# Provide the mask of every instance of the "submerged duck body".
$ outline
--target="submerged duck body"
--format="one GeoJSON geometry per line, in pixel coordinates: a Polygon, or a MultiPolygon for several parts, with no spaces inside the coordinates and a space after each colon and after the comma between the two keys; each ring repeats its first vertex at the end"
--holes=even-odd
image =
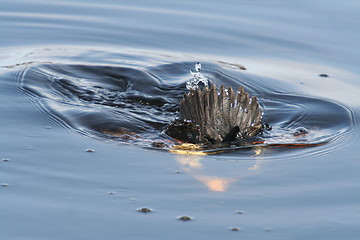
{"type": "Polygon", "coordinates": [[[262,119],[262,111],[255,96],[251,97],[241,86],[236,93],[231,87],[226,89],[222,84],[219,89],[213,84],[210,89],[206,87],[202,90],[198,89],[193,89],[185,94],[179,105],[180,118],[171,123],[166,130],[166,134],[178,140],[185,142],[199,144],[212,144],[235,141],[255,136],[261,132],[263,128],[262,119]]]}

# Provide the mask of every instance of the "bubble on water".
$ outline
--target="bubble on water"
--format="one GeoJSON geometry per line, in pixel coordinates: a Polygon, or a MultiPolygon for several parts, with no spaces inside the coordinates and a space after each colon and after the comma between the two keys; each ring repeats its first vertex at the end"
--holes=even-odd
{"type": "Polygon", "coordinates": [[[297,127],[293,133],[292,132],[293,136],[303,136],[307,134],[308,134],[308,130],[306,128],[302,127],[298,127],[298,129],[297,127]]]}
{"type": "Polygon", "coordinates": [[[195,65],[195,72],[194,72],[190,70],[190,72],[193,76],[193,79],[187,81],[186,86],[188,90],[195,90],[199,87],[199,83],[201,83],[205,86],[203,87],[208,87],[208,78],[204,75],[201,72],[201,63],[199,62],[198,61],[195,65]]]}

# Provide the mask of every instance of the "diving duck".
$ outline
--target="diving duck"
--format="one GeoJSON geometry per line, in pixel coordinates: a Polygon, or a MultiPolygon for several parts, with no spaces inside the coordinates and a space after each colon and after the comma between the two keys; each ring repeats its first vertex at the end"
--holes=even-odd
{"type": "Polygon", "coordinates": [[[201,144],[215,144],[231,142],[245,139],[256,136],[263,130],[264,126],[262,123],[262,112],[256,96],[250,97],[248,93],[240,86],[236,93],[231,87],[225,88],[222,84],[218,90],[214,84],[209,88],[204,86],[203,90],[197,88],[191,88],[189,92],[185,94],[179,104],[179,109],[180,117],[171,123],[166,130],[166,134],[177,140],[188,143],[201,144]]]}

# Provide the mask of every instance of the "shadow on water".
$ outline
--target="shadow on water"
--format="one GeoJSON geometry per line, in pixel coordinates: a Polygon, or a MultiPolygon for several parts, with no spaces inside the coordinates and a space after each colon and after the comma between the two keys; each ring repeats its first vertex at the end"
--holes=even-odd
{"type": "MultiPolygon", "coordinates": [[[[59,124],[84,135],[98,139],[113,142],[124,142],[152,148],[172,149],[176,142],[164,133],[166,126],[178,116],[178,104],[184,93],[188,91],[185,86],[187,81],[192,77],[188,71],[194,67],[194,62],[169,60],[156,66],[148,65],[141,65],[142,56],[131,56],[131,64],[106,65],[102,64],[56,64],[50,63],[34,65],[23,69],[16,76],[21,90],[33,97],[36,106],[59,124]]],[[[262,134],[261,139],[254,144],[242,146],[229,146],[218,149],[200,148],[201,152],[185,150],[185,153],[211,153],[229,152],[240,149],[237,154],[250,154],[246,150],[255,146],[271,148],[275,151],[288,151],[292,148],[302,148],[312,146],[318,146],[337,139],[350,130],[352,122],[351,117],[351,110],[337,103],[296,93],[283,83],[270,78],[256,76],[248,73],[243,66],[224,63],[225,62],[203,62],[203,72],[211,82],[220,85],[230,86],[236,89],[241,85],[253,96],[257,96],[264,112],[264,121],[272,126],[272,130],[262,134]],[[303,135],[302,129],[307,129],[307,133],[303,135]]],[[[102,57],[106,57],[108,53],[101,53],[102,57]]],[[[184,153],[179,148],[177,153],[184,153]]]]}

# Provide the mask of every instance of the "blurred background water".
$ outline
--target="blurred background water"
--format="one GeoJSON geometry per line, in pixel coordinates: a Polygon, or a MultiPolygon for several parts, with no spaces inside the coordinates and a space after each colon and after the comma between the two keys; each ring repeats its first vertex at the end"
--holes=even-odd
{"type": "Polygon", "coordinates": [[[360,235],[359,118],[360,92],[359,81],[360,3],[356,1],[284,1],[280,0],[172,1],[73,1],[1,0],[0,13],[0,239],[80,239],[119,238],[134,239],[233,238],[265,239],[358,239],[360,235]],[[297,142],[291,134],[297,127],[306,127],[311,133],[308,139],[299,140],[325,144],[308,148],[256,148],[213,155],[181,155],[147,148],[153,141],[161,139],[164,126],[176,116],[177,104],[191,75],[189,71],[197,61],[203,62],[203,70],[213,83],[236,87],[243,84],[251,95],[257,95],[265,113],[265,119],[275,127],[269,140],[276,142],[297,142]],[[139,135],[139,139],[121,133],[115,137],[106,133],[121,126],[139,135]],[[136,210],[147,206],[154,211],[145,215],[136,210]],[[181,222],[176,218],[184,215],[192,217],[193,221],[181,222]]]}

